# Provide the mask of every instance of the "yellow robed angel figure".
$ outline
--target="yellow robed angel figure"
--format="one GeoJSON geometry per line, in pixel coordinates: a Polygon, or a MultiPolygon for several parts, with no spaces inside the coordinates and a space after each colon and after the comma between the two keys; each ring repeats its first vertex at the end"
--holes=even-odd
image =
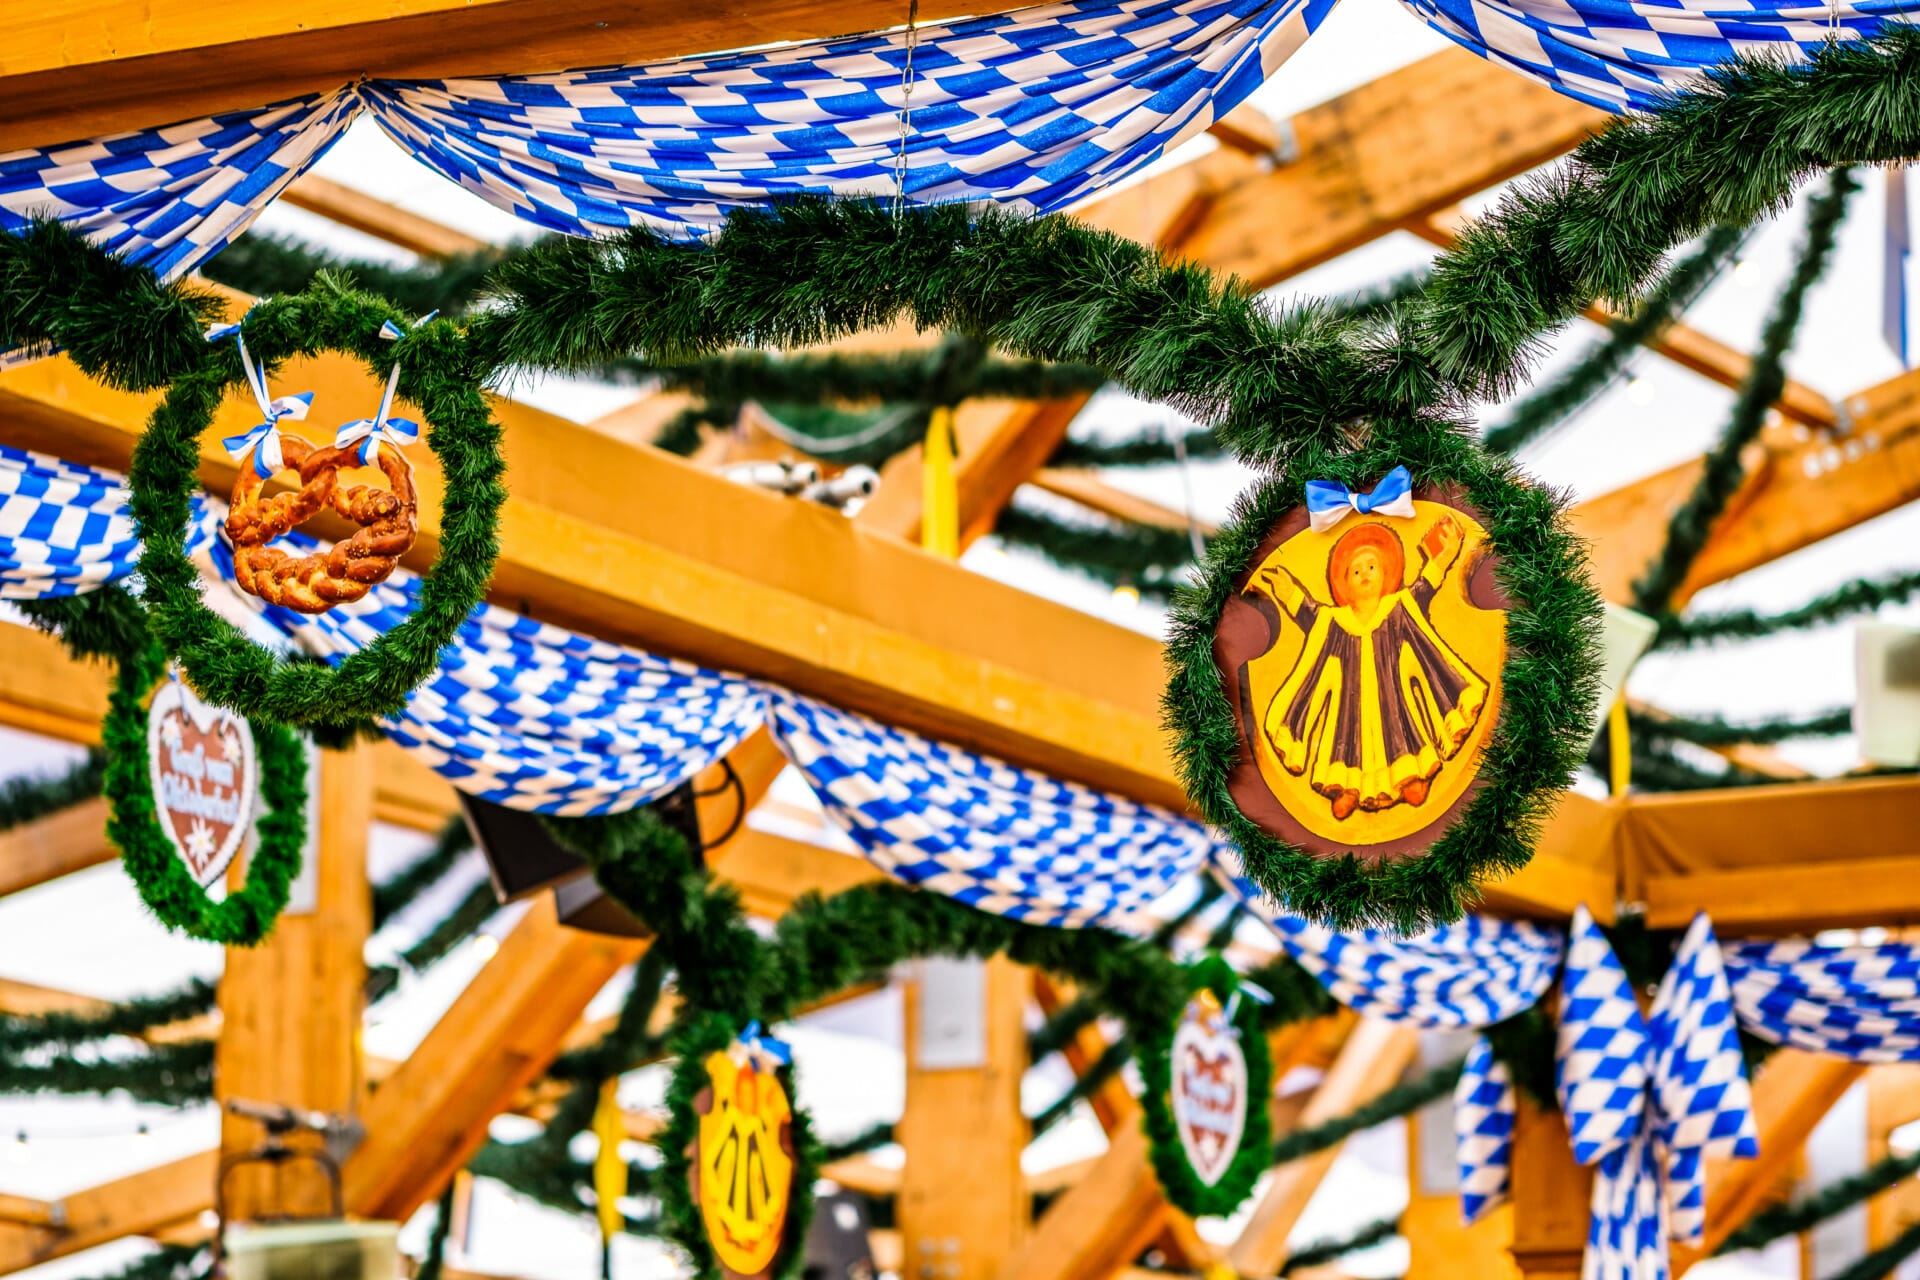
{"type": "Polygon", "coordinates": [[[1434,628],[1428,608],[1459,557],[1463,536],[1459,523],[1446,515],[1421,539],[1422,568],[1412,584],[1405,584],[1405,552],[1399,535],[1380,522],[1360,522],[1337,539],[1328,557],[1328,601],[1322,601],[1282,565],[1262,569],[1253,585],[1299,626],[1306,637],[1294,667],[1266,708],[1261,728],[1281,766],[1330,800],[1333,819],[1344,820],[1358,810],[1375,813],[1400,804],[1421,805],[1441,768],[1468,741],[1488,700],[1489,685],[1434,628]]]}

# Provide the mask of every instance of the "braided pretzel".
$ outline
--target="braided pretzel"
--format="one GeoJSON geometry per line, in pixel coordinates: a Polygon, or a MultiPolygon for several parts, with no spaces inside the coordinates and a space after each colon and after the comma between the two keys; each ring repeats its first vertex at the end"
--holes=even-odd
{"type": "Polygon", "coordinates": [[[417,498],[410,465],[396,447],[382,448],[377,460],[391,487],[337,485],[337,469],[354,465],[355,449],[336,446],[316,447],[295,436],[282,439],[283,459],[301,475],[300,490],[263,499],[257,496],[263,479],[244,464],[233,491],[227,530],[234,547],[235,577],[241,588],[270,603],[311,614],[323,613],[335,604],[359,600],[391,574],[401,556],[412,548],[417,531],[417,498]],[[267,544],[328,507],[360,528],[330,549],[296,558],[267,544]]]}

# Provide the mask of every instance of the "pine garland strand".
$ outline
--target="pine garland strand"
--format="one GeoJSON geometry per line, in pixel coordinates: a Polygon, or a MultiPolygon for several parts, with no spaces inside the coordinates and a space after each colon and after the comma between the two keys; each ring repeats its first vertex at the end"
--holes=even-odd
{"type": "Polygon", "coordinates": [[[1655,562],[1634,586],[1634,608],[1657,618],[1663,616],[1745,475],[1743,451],[1758,435],[1785,386],[1784,358],[1798,329],[1807,293],[1827,268],[1849,197],[1859,186],[1852,170],[1838,169],[1830,177],[1825,190],[1811,200],[1799,259],[1765,323],[1759,348],[1742,383],[1721,438],[1707,456],[1697,488],[1670,520],[1666,543],[1655,562]]]}
{"type": "Polygon", "coordinates": [[[1298,1250],[1291,1251],[1278,1272],[1281,1277],[1298,1271],[1331,1263],[1347,1255],[1391,1239],[1399,1234],[1400,1219],[1397,1215],[1365,1224],[1343,1237],[1316,1240],[1298,1250]]]}
{"type": "Polygon", "coordinates": [[[1829,1219],[1902,1182],[1920,1171],[1920,1152],[1889,1155],[1868,1168],[1827,1185],[1798,1200],[1764,1209],[1749,1219],[1715,1250],[1716,1255],[1763,1247],[1777,1239],[1799,1233],[1829,1219]]]}
{"type": "Polygon", "coordinates": [[[1854,579],[1800,606],[1768,615],[1745,609],[1662,618],[1654,648],[1682,648],[1724,639],[1757,639],[1787,631],[1807,629],[1839,622],[1849,617],[1873,612],[1885,605],[1905,603],[1920,592],[1920,572],[1905,571],[1877,579],[1854,579]]]}
{"type": "Polygon", "coordinates": [[[1280,1136],[1274,1143],[1273,1164],[1284,1164],[1332,1147],[1352,1136],[1392,1119],[1403,1117],[1434,1101],[1450,1095],[1457,1084],[1464,1066],[1464,1059],[1435,1068],[1412,1080],[1400,1084],[1345,1114],[1308,1128],[1294,1130],[1280,1136]]]}
{"type": "Polygon", "coordinates": [[[1852,710],[1847,706],[1801,716],[1784,716],[1762,721],[1737,723],[1714,717],[1654,716],[1630,712],[1630,725],[1641,739],[1684,741],[1705,747],[1776,743],[1788,739],[1810,737],[1829,737],[1849,733],[1852,727],[1852,710]]]}

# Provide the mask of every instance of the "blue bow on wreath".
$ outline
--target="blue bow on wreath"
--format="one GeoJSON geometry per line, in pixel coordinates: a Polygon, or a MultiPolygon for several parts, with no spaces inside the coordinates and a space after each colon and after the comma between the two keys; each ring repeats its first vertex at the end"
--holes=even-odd
{"type": "Polygon", "coordinates": [[[1406,466],[1397,466],[1386,475],[1372,491],[1355,493],[1336,481],[1314,480],[1305,484],[1305,499],[1311,528],[1316,532],[1324,532],[1336,526],[1351,513],[1374,514],[1403,518],[1412,518],[1416,513],[1411,493],[1413,480],[1406,466]]]}
{"type": "Polygon", "coordinates": [[[271,477],[284,466],[279,424],[283,419],[304,420],[314,398],[311,391],[271,398],[264,375],[251,359],[242,332],[245,316],[240,322],[208,328],[206,341],[216,342],[229,337],[235,338],[246,379],[263,419],[243,433],[223,438],[223,447],[236,462],[252,453],[254,471],[263,479],[271,477]]]}
{"type": "Polygon", "coordinates": [[[792,1049],[784,1042],[762,1033],[761,1023],[755,1019],[747,1025],[736,1039],[729,1053],[738,1062],[751,1061],[756,1068],[770,1071],[792,1064],[792,1049]]]}
{"type": "MultiPolygon", "coordinates": [[[[375,416],[345,423],[339,428],[334,442],[336,447],[345,448],[359,441],[356,457],[359,465],[370,466],[377,462],[381,442],[388,441],[397,446],[414,443],[419,439],[420,426],[412,420],[390,416],[400,369],[397,361],[391,371],[375,416]]],[[[398,341],[408,332],[390,319],[382,324],[379,336],[388,341],[398,341]]],[[[435,309],[415,323],[416,328],[429,322],[439,314],[435,309]]]]}

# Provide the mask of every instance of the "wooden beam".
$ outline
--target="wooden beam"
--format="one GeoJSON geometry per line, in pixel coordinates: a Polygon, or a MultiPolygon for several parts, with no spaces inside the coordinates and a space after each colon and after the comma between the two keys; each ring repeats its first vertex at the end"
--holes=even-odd
{"type": "MultiPolygon", "coordinates": [[[[321,752],[312,812],[319,817],[311,857],[269,939],[256,947],[228,947],[219,992],[222,1027],[215,1060],[216,1100],[240,1099],[349,1116],[358,1113],[363,1089],[360,1038],[365,997],[364,945],[371,928],[371,898],[367,875],[367,850],[371,827],[374,753],[362,745],[343,752],[321,752]]],[[[332,1213],[329,1187],[311,1161],[284,1165],[240,1167],[229,1176],[226,1189],[229,1221],[332,1213]]],[[[228,1160],[258,1148],[265,1134],[257,1120],[222,1113],[222,1154],[228,1160]]],[[[302,1134],[289,1138],[294,1145],[318,1144],[318,1135],[302,1134]]],[[[239,885],[245,872],[237,865],[231,880],[239,885]]]]}
{"type": "MultiPolygon", "coordinates": [[[[1725,387],[1738,389],[1747,379],[1753,363],[1748,355],[1680,321],[1666,326],[1645,343],[1648,348],[1676,364],[1725,387]]],[[[1823,431],[1832,431],[1839,422],[1835,407],[1827,397],[1805,384],[1789,378],[1774,407],[1783,417],[1823,431]]],[[[1444,250],[1452,248],[1467,217],[1457,208],[1410,221],[1408,229],[1444,250]]],[[[1621,310],[1601,300],[1586,308],[1582,315],[1600,325],[1610,325],[1625,316],[1621,310]]]]}
{"type": "MultiPolygon", "coordinates": [[[[548,72],[573,68],[656,61],[712,51],[870,31],[903,24],[906,9],[891,0],[712,0],[696,5],[644,0],[609,5],[601,0],[339,0],[308,8],[272,0],[52,0],[35,6],[0,5],[0,151],[78,141],[118,131],[157,126],[339,89],[363,77],[421,79],[548,72]]],[[[979,11],[958,0],[920,0],[919,19],[927,24],[979,11]]]]}
{"type": "Polygon", "coordinates": [[[1512,1254],[1514,1263],[1527,1280],[1579,1280],[1590,1221],[1592,1170],[1574,1162],[1569,1134],[1558,1109],[1541,1109],[1522,1092],[1518,1095],[1512,1146],[1512,1254]]]}
{"type": "MultiPolygon", "coordinates": [[[[1899,375],[1843,401],[1845,434],[1838,439],[1815,434],[1797,441],[1775,431],[1752,454],[1753,468],[1733,507],[1718,523],[1673,602],[1677,609],[1699,591],[1920,499],[1920,370],[1899,375]]],[[[1670,516],[1695,489],[1702,463],[1694,459],[1580,504],[1570,512],[1573,528],[1590,542],[1594,582],[1609,600],[1629,602],[1633,584],[1664,545],[1670,516]]]]}
{"type": "Polygon", "coordinates": [[[1896,925],[1920,921],[1920,859],[1886,843],[1884,832],[1912,829],[1920,819],[1920,779],[1896,776],[1633,797],[1621,812],[1621,855],[1631,894],[1646,902],[1648,925],[1657,928],[1683,927],[1698,910],[1710,913],[1717,927],[1730,934],[1794,933],[1832,926],[1896,925]]]}
{"type": "MultiPolygon", "coordinates": [[[[1393,1086],[1412,1063],[1418,1049],[1418,1033],[1409,1027],[1364,1018],[1355,1028],[1299,1119],[1303,1129],[1347,1113],[1393,1086]]],[[[1287,1256],[1287,1239],[1325,1174],[1339,1154],[1339,1144],[1276,1168],[1228,1256],[1235,1270],[1242,1276],[1274,1275],[1287,1256]]]]}
{"type": "Polygon", "coordinates": [[[1788,1173],[1815,1126],[1866,1070],[1866,1065],[1792,1049],[1780,1049],[1769,1058],[1753,1082],[1753,1109],[1759,1137],[1759,1156],[1750,1160],[1709,1160],[1706,1169],[1707,1218],[1702,1242],[1697,1250],[1675,1245],[1671,1273],[1677,1278],[1699,1259],[1709,1255],[1765,1202],[1782,1176],[1788,1173]]]}
{"type": "Polygon", "coordinates": [[[1232,271],[1252,289],[1262,289],[1359,246],[1416,217],[1437,211],[1560,155],[1607,121],[1607,117],[1523,77],[1516,77],[1461,50],[1449,48],[1294,116],[1290,122],[1299,158],[1221,190],[1205,217],[1176,248],[1182,255],[1215,269],[1232,271]]]}
{"type": "Polygon", "coordinates": [[[286,203],[427,258],[443,259],[478,253],[491,247],[489,242],[458,231],[432,219],[405,210],[356,189],[310,173],[290,183],[281,196],[286,203]]]}
{"type": "Polygon", "coordinates": [[[1037,488],[1075,502],[1099,514],[1120,520],[1181,530],[1194,527],[1204,539],[1218,531],[1212,523],[1199,519],[1189,520],[1188,516],[1103,481],[1094,470],[1070,468],[1043,468],[1033,475],[1031,482],[1037,488]]]}
{"type": "Polygon", "coordinates": [[[58,1229],[0,1222],[0,1275],[132,1235],[146,1234],[197,1215],[209,1206],[218,1155],[212,1149],[61,1197],[58,1201],[65,1223],[58,1229]]]}
{"type": "MultiPolygon", "coordinates": [[[[1157,641],[926,556],[826,508],[741,486],[650,449],[621,447],[593,430],[501,401],[513,497],[504,510],[493,598],[595,635],[753,675],[1035,768],[1141,799],[1184,808],[1160,724],[1161,653],[1157,641]]],[[[61,357],[0,374],[0,438],[90,464],[126,467],[151,400],[97,387],[61,357]]],[[[291,362],[277,384],[316,390],[320,413],[362,405],[378,391],[364,369],[340,356],[291,362]]],[[[422,451],[415,457],[423,514],[420,554],[431,554],[442,481],[434,460],[422,451]]],[[[230,400],[203,447],[203,480],[223,490],[235,472],[213,438],[245,412],[230,400]]]]}
{"type": "Polygon", "coordinates": [[[0,897],[118,858],[118,851],[106,839],[107,801],[96,797],[0,833],[0,897]]]}
{"type": "Polygon", "coordinates": [[[1029,1128],[1020,1106],[1020,1086],[1027,1064],[1024,1018],[1030,977],[1005,956],[979,961],[922,961],[919,974],[905,984],[906,1104],[894,1132],[907,1157],[896,1208],[910,1272],[903,1280],[996,1280],[1030,1228],[1030,1202],[1021,1170],[1021,1155],[1029,1141],[1029,1128]],[[961,1052],[962,1061],[935,1060],[929,1049],[955,1042],[977,1046],[977,1054],[961,1052]],[[939,1005],[924,985],[935,966],[953,986],[942,985],[939,1005]]]}
{"type": "Polygon", "coordinates": [[[1023,1248],[1007,1264],[1000,1280],[1108,1280],[1136,1259],[1159,1234],[1166,1205],[1149,1157],[1147,1141],[1141,1124],[1131,1123],[1118,1127],[1110,1137],[1108,1149],[1078,1183],[1050,1205],[1023,1248]]]}

